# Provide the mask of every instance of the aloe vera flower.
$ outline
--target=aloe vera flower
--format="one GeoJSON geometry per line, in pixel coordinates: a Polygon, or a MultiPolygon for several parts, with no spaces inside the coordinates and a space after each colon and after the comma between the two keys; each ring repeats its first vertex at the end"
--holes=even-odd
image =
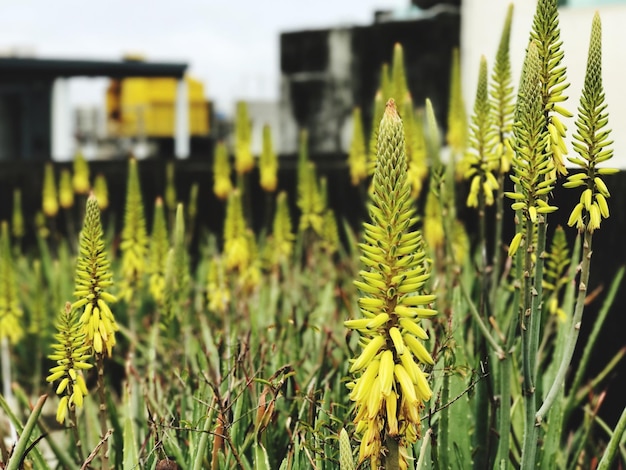
{"type": "Polygon", "coordinates": [[[355,107],[352,114],[353,128],[352,140],[350,146],[348,157],[348,163],[352,185],[356,186],[367,177],[367,152],[365,146],[365,140],[361,114],[361,110],[359,107],[355,107]]]}
{"type": "Polygon", "coordinates": [[[142,195],[141,191],[137,161],[133,157],[129,160],[126,198],[123,231],[122,229],[120,248],[122,252],[122,273],[124,278],[122,283],[120,296],[128,302],[141,285],[143,275],[146,269],[146,259],[148,248],[148,240],[142,195]]]}
{"type": "Polygon", "coordinates": [[[94,180],[94,187],[93,191],[98,203],[100,209],[104,210],[108,208],[109,202],[108,188],[106,178],[103,174],[97,174],[94,180]]]}
{"type": "Polygon", "coordinates": [[[61,170],[59,185],[59,202],[61,207],[65,209],[71,208],[74,204],[74,192],[72,186],[72,179],[71,174],[69,168],[61,170]]]}
{"type": "Polygon", "coordinates": [[[242,272],[247,267],[251,260],[247,235],[247,229],[242,206],[241,196],[239,191],[234,191],[229,197],[226,210],[226,214],[224,226],[224,250],[225,266],[228,271],[235,270],[242,272]]]}
{"type": "Polygon", "coordinates": [[[252,124],[249,117],[247,103],[243,101],[239,101],[236,106],[235,133],[235,171],[240,175],[250,172],[254,167],[254,158],[251,147],[252,141],[252,124]]]}
{"type": "Polygon", "coordinates": [[[59,210],[59,205],[58,201],[57,190],[54,173],[54,166],[50,163],[46,163],[44,170],[44,177],[42,195],[42,210],[46,217],[55,217],[59,210]]]}
{"type": "Polygon", "coordinates": [[[112,349],[116,343],[115,332],[119,329],[109,305],[117,300],[114,296],[107,291],[113,284],[112,275],[104,246],[103,234],[98,203],[94,196],[90,195],[86,204],[86,213],[83,228],[80,235],[79,254],[76,271],[74,296],[78,299],[72,304],[72,308],[77,309],[83,308],[79,321],[86,336],[86,343],[90,345],[95,353],[111,355],[112,349]]]}
{"type": "Polygon", "coordinates": [[[213,191],[217,198],[221,200],[226,200],[233,189],[233,186],[231,180],[231,171],[227,147],[224,142],[218,142],[215,149],[213,168],[213,174],[214,178],[213,191]]]}
{"type": "Polygon", "coordinates": [[[260,185],[265,192],[273,192],[276,190],[278,182],[278,159],[273,147],[272,140],[271,129],[269,125],[265,125],[263,128],[263,147],[259,162],[260,180],[260,185]]]}
{"type": "Polygon", "coordinates": [[[54,336],[56,343],[52,345],[53,353],[47,356],[58,364],[50,369],[50,374],[46,380],[51,383],[61,380],[56,389],[57,395],[62,395],[57,410],[56,418],[58,422],[63,423],[67,415],[67,411],[75,407],[82,407],[83,401],[88,392],[82,371],[94,367],[89,362],[91,356],[90,351],[90,345],[85,343],[85,334],[77,320],[76,312],[68,301],[57,320],[56,328],[58,332],[54,336]]]}
{"type": "Polygon", "coordinates": [[[73,176],[72,181],[73,189],[76,194],[88,194],[90,189],[90,182],[89,184],[90,174],[89,165],[81,152],[78,152],[74,158],[73,167],[73,176]]]}
{"type": "Polygon", "coordinates": [[[360,272],[361,279],[354,283],[363,294],[358,303],[363,317],[346,321],[344,325],[359,332],[361,353],[351,364],[350,371],[357,377],[349,384],[351,400],[356,404],[355,431],[361,438],[359,461],[370,459],[371,468],[377,468],[392,447],[398,450],[400,468],[408,469],[407,448],[420,437],[420,410],[432,394],[426,375],[419,363],[433,365],[433,359],[421,342],[429,337],[420,324],[420,319],[430,317],[438,313],[430,307],[436,296],[424,293],[424,286],[430,276],[421,233],[410,229],[416,222],[407,173],[403,125],[393,100],[389,100],[380,125],[378,147],[378,159],[373,182],[373,192],[370,207],[371,223],[364,223],[364,242],[360,244],[362,263],[367,267],[360,272]]]}
{"type": "Polygon", "coordinates": [[[611,168],[600,168],[599,164],[607,161],[613,157],[613,151],[609,146],[613,143],[608,137],[611,130],[605,129],[608,122],[608,115],[602,81],[601,46],[601,22],[597,12],[593,19],[586,74],[576,125],[577,131],[574,135],[573,148],[583,158],[575,157],[567,158],[570,162],[581,168],[581,172],[570,175],[567,182],[563,186],[569,188],[583,187],[579,202],[572,211],[568,221],[569,226],[576,225],[579,230],[586,230],[592,232],[600,227],[601,220],[609,217],[609,210],[607,200],[610,196],[608,189],[602,178],[603,175],[614,174],[618,170],[611,168]]]}
{"type": "Polygon", "coordinates": [[[0,234],[0,338],[7,338],[11,344],[15,344],[23,337],[24,333],[22,325],[22,320],[23,312],[19,301],[17,279],[15,275],[11,252],[10,237],[7,223],[4,220],[1,225],[0,234]]]}

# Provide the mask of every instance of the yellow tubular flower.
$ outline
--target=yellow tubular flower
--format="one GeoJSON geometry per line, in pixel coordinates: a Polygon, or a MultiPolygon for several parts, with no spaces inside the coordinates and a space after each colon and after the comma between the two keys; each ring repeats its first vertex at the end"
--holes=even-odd
{"type": "Polygon", "coordinates": [[[420,420],[419,411],[432,394],[424,373],[418,363],[432,364],[433,360],[420,340],[426,338],[426,333],[419,325],[420,319],[434,315],[436,311],[428,307],[436,296],[423,294],[423,289],[430,276],[420,232],[410,230],[416,221],[407,174],[403,125],[393,100],[389,100],[379,128],[378,160],[374,177],[372,201],[370,207],[371,223],[364,223],[364,242],[360,244],[363,262],[368,268],[360,272],[361,280],[354,283],[364,293],[359,302],[364,319],[347,320],[346,326],[359,332],[362,351],[349,370],[357,376],[350,386],[350,399],[356,402],[355,428],[361,439],[359,461],[370,459],[371,468],[378,468],[387,453],[386,444],[388,438],[394,439],[399,445],[400,468],[407,468],[407,448],[420,437],[420,420]]]}
{"type": "Polygon", "coordinates": [[[87,201],[84,225],[80,235],[79,253],[76,271],[74,297],[78,298],[71,306],[75,309],[83,308],[79,321],[86,336],[86,341],[96,354],[106,354],[110,357],[113,347],[116,343],[115,333],[119,328],[108,305],[115,302],[116,298],[106,291],[113,285],[110,267],[104,246],[103,235],[98,204],[94,196],[90,195],[87,201]]]}
{"type": "Polygon", "coordinates": [[[62,397],[59,403],[56,416],[57,420],[61,423],[65,421],[68,409],[82,406],[84,398],[88,393],[82,371],[89,369],[93,366],[89,361],[91,357],[89,344],[85,344],[85,334],[77,320],[77,314],[68,301],[60,314],[56,326],[58,332],[54,336],[57,342],[52,345],[53,353],[47,356],[58,364],[50,369],[50,374],[46,379],[49,383],[60,381],[55,392],[62,397]]]}

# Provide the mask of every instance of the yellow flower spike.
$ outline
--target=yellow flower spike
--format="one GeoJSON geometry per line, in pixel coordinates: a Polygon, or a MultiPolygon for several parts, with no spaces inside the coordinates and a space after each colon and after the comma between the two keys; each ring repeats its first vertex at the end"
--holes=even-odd
{"type": "Polygon", "coordinates": [[[249,117],[247,103],[243,101],[239,101],[236,105],[235,132],[235,171],[240,175],[247,173],[254,168],[254,159],[251,148],[252,142],[252,124],[249,117]]]}
{"type": "Polygon", "coordinates": [[[213,191],[216,197],[221,200],[226,200],[233,189],[231,178],[231,168],[229,160],[228,150],[224,142],[221,141],[216,144],[214,155],[213,168],[213,191]]]}
{"type": "Polygon", "coordinates": [[[100,211],[97,200],[92,194],[87,200],[84,224],[80,238],[80,247],[76,270],[74,296],[79,299],[73,304],[74,308],[84,308],[79,321],[86,334],[86,342],[91,345],[96,353],[101,353],[105,345],[109,354],[111,347],[115,342],[115,333],[117,326],[107,303],[111,298],[104,295],[106,287],[111,285],[112,279],[109,262],[104,247],[103,235],[100,217],[100,211]],[[100,313],[101,305],[105,305],[107,309],[104,314],[110,316],[109,323],[105,325],[107,338],[104,342],[100,332],[101,317],[100,313]]]}
{"type": "Polygon", "coordinates": [[[59,205],[58,201],[57,190],[54,172],[54,167],[52,163],[47,163],[44,168],[44,175],[42,195],[42,209],[45,216],[51,218],[56,216],[59,210],[59,205]]]}
{"type": "Polygon", "coordinates": [[[470,207],[478,208],[481,204],[492,205],[494,201],[493,192],[499,186],[492,172],[500,166],[499,155],[495,152],[496,144],[494,140],[495,135],[492,130],[494,117],[491,108],[491,104],[489,100],[488,89],[487,62],[483,55],[480,64],[478,84],[470,128],[470,134],[468,144],[468,151],[465,155],[463,164],[473,176],[466,204],[470,207]]]}
{"type": "Polygon", "coordinates": [[[278,160],[277,155],[273,148],[271,130],[270,126],[266,124],[263,128],[262,152],[259,161],[260,185],[263,190],[267,192],[272,192],[276,191],[278,180],[278,160]]]}
{"type": "Polygon", "coordinates": [[[76,194],[85,195],[89,193],[90,187],[90,171],[88,163],[81,152],[76,153],[73,163],[73,176],[72,181],[73,189],[76,194]]]}
{"type": "Polygon", "coordinates": [[[60,206],[64,209],[68,209],[72,207],[74,203],[74,191],[72,187],[72,178],[70,172],[68,168],[61,170],[59,185],[59,202],[60,206]]]}
{"type": "Polygon", "coordinates": [[[94,194],[98,202],[99,208],[103,211],[108,208],[109,202],[109,198],[107,182],[105,176],[102,174],[97,174],[94,180],[94,186],[93,190],[94,194]]]}
{"type": "Polygon", "coordinates": [[[24,333],[22,322],[23,311],[20,305],[18,294],[18,285],[13,260],[9,230],[7,222],[2,221],[0,231],[0,338],[7,338],[9,344],[15,344],[23,337],[24,333]]]}
{"type": "MultiPolygon", "coordinates": [[[[163,300],[163,294],[165,282],[165,267],[169,245],[169,239],[165,216],[163,201],[161,197],[158,197],[155,202],[154,207],[152,228],[149,243],[149,249],[147,269],[149,276],[149,291],[155,301],[160,304],[163,300]]],[[[107,302],[115,301],[109,293],[101,293],[101,298],[107,302]]]]}
{"type": "Polygon", "coordinates": [[[58,342],[51,347],[59,353],[50,354],[49,358],[55,360],[58,365],[51,368],[50,373],[46,380],[51,383],[61,379],[56,389],[57,395],[62,395],[57,410],[56,419],[63,424],[69,408],[73,414],[75,406],[81,407],[83,402],[82,397],[88,393],[81,371],[93,367],[86,362],[91,356],[89,352],[90,347],[85,345],[86,338],[81,325],[77,320],[77,312],[68,301],[57,319],[56,326],[58,333],[54,335],[58,342]]]}
{"type": "Polygon", "coordinates": [[[122,267],[123,281],[120,296],[128,302],[133,298],[134,293],[138,291],[142,284],[143,275],[146,269],[146,260],[148,248],[148,240],[142,195],[141,190],[137,160],[130,158],[128,166],[127,188],[125,206],[123,231],[122,230],[120,247],[122,251],[122,267]]]}
{"type": "Polygon", "coordinates": [[[365,140],[360,107],[355,107],[352,114],[353,128],[352,140],[350,146],[348,157],[348,165],[350,173],[351,183],[354,187],[367,177],[367,153],[365,145],[365,140]]]}
{"type": "MultiPolygon", "coordinates": [[[[378,468],[387,451],[385,444],[389,435],[399,444],[400,456],[408,454],[402,451],[419,437],[420,410],[423,406],[422,397],[429,394],[420,392],[416,384],[420,379],[415,371],[421,359],[403,342],[408,330],[415,333],[414,341],[427,335],[417,324],[421,316],[431,316],[437,312],[429,307],[436,297],[422,292],[430,274],[421,234],[410,229],[415,222],[411,186],[408,180],[406,153],[402,122],[395,108],[395,103],[390,99],[378,130],[378,157],[372,185],[372,200],[369,209],[372,220],[364,225],[364,242],[359,245],[364,268],[360,273],[360,279],[353,282],[362,295],[358,305],[364,318],[349,320],[344,324],[358,332],[363,350],[350,367],[350,372],[357,374],[350,391],[350,399],[355,402],[355,433],[361,436],[359,460],[370,459],[371,468],[378,468]]],[[[424,360],[430,357],[421,349],[415,348],[424,360]]]]}
{"type": "Polygon", "coordinates": [[[609,218],[609,212],[608,205],[606,200],[610,195],[609,191],[601,176],[614,173],[613,169],[597,167],[599,164],[612,158],[613,152],[608,146],[613,142],[609,140],[610,130],[605,129],[608,123],[602,78],[601,23],[599,15],[596,13],[593,18],[586,73],[576,124],[577,131],[574,135],[573,148],[583,158],[569,158],[570,162],[580,167],[584,171],[568,178],[569,188],[585,186],[580,201],[573,209],[568,220],[568,226],[576,225],[579,230],[585,229],[590,233],[600,227],[602,218],[609,218]],[[578,184],[581,180],[585,184],[578,184]]]}

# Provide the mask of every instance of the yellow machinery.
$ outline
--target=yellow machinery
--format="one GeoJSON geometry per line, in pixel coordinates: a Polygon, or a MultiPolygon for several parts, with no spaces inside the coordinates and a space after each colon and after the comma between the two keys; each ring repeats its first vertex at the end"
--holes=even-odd
{"type": "MultiPolygon", "coordinates": [[[[175,132],[175,116],[177,80],[173,78],[126,78],[119,80],[112,80],[107,90],[106,102],[107,114],[107,126],[109,135],[121,137],[137,137],[160,138],[173,137],[175,132]]],[[[202,83],[186,76],[189,110],[189,130],[191,137],[207,136],[209,132],[209,105],[204,95],[204,88],[202,83]]]]}

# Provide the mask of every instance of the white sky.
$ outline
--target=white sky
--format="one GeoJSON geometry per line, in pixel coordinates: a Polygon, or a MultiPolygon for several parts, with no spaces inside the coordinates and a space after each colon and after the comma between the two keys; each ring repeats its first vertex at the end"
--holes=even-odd
{"type": "MultiPolygon", "coordinates": [[[[190,73],[204,82],[206,95],[216,102],[218,109],[230,113],[235,99],[274,99],[278,97],[279,59],[279,33],[309,28],[314,29],[339,25],[371,24],[375,9],[405,10],[410,5],[409,0],[321,0],[311,1],[289,0],[242,1],[192,0],[109,0],[97,2],[86,0],[0,0],[0,52],[15,48],[34,52],[37,57],[60,58],[107,59],[118,60],[126,53],[140,53],[149,60],[186,62],[190,64],[190,73]]],[[[81,79],[73,82],[70,89],[72,103],[103,105],[105,81],[81,79]]]]}

